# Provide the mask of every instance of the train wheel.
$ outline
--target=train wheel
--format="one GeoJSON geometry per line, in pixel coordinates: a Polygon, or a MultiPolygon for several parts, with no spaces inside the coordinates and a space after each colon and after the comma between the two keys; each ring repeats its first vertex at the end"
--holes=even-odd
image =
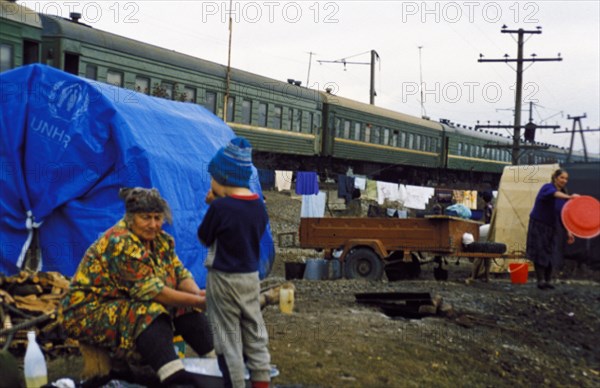
{"type": "Polygon", "coordinates": [[[348,279],[379,280],[382,278],[384,266],[381,260],[375,252],[368,248],[359,248],[351,251],[345,258],[345,274],[348,279]]]}

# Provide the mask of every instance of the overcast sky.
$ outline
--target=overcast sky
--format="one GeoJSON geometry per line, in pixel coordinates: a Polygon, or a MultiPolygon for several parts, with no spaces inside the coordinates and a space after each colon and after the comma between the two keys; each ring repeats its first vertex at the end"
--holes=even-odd
{"type": "MultiPolygon", "coordinates": [[[[583,127],[598,128],[600,124],[600,3],[596,0],[582,1],[312,1],[233,1],[233,30],[231,63],[233,67],[284,81],[289,78],[302,81],[302,85],[322,90],[329,85],[338,95],[369,103],[370,65],[319,62],[345,59],[349,62],[369,63],[371,49],[381,56],[376,65],[376,105],[420,117],[423,110],[434,120],[445,118],[465,125],[488,124],[512,124],[517,64],[495,63],[477,63],[481,53],[488,59],[517,57],[517,34],[501,33],[502,26],[533,31],[542,26],[542,34],[525,34],[524,58],[535,54],[540,58],[564,58],[561,62],[525,63],[523,109],[529,110],[529,100],[534,102],[533,116],[536,123],[572,128],[572,121],[566,117],[587,114],[583,127]],[[424,100],[421,106],[419,87],[421,73],[424,84],[424,100]]],[[[67,17],[70,11],[81,12],[83,22],[100,29],[227,65],[228,47],[228,17],[229,1],[149,1],[18,1],[30,8],[67,17]]],[[[570,135],[557,135],[547,128],[537,135],[537,140],[568,147],[570,135]]],[[[600,152],[600,134],[585,133],[589,151],[600,152]]],[[[582,145],[578,135],[574,147],[581,150],[582,145]]],[[[525,110],[522,114],[524,125],[530,114],[525,110]]]]}

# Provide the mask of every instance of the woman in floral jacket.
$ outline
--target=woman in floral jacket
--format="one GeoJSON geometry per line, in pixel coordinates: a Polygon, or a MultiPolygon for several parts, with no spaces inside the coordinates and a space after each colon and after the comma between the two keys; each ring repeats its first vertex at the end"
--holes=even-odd
{"type": "Polygon", "coordinates": [[[191,274],[183,265],[175,253],[174,238],[162,230],[163,221],[172,221],[169,206],[156,189],[124,188],[118,193],[125,202],[126,213],[123,219],[105,232],[88,248],[72,280],[69,292],[63,301],[64,313],[64,325],[69,335],[79,341],[108,349],[118,357],[125,357],[136,351],[156,371],[163,385],[189,384],[200,387],[200,376],[185,371],[173,347],[173,327],[200,356],[213,349],[212,337],[206,316],[202,312],[206,304],[205,292],[199,289],[191,274]]]}

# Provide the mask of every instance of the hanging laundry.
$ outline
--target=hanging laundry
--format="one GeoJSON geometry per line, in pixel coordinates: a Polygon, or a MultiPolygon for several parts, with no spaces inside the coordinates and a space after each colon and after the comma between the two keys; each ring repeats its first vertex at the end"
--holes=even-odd
{"type": "Polygon", "coordinates": [[[397,183],[394,183],[377,181],[377,200],[378,204],[382,205],[386,199],[390,201],[397,201],[399,198],[399,188],[397,183]]]}
{"type": "Polygon", "coordinates": [[[292,181],[293,173],[292,171],[275,171],[275,187],[276,187],[278,191],[289,190],[290,190],[292,181]]]}
{"type": "Polygon", "coordinates": [[[316,172],[306,172],[302,171],[297,173],[296,180],[296,186],[295,190],[296,194],[301,195],[315,195],[319,193],[318,178],[316,172]]]}
{"type": "Polygon", "coordinates": [[[327,192],[321,191],[315,195],[302,195],[301,218],[321,218],[325,215],[326,193],[327,192]]]}
{"type": "Polygon", "coordinates": [[[477,201],[478,195],[476,190],[472,190],[471,193],[471,200],[470,209],[477,209],[477,201]]]}
{"type": "Polygon", "coordinates": [[[430,187],[414,186],[406,185],[407,194],[407,198],[404,204],[405,207],[413,209],[421,210],[425,210],[430,198],[434,195],[435,189],[430,187]]]}
{"type": "Polygon", "coordinates": [[[275,184],[275,173],[273,170],[261,169],[257,169],[258,171],[259,180],[261,187],[262,190],[266,190],[273,189],[275,184]]]}
{"type": "Polygon", "coordinates": [[[406,187],[404,184],[400,184],[398,188],[398,201],[402,203],[403,204],[406,202],[408,195],[406,187]]]}
{"type": "Polygon", "coordinates": [[[367,179],[365,190],[363,197],[369,200],[377,201],[377,181],[367,179]]]}
{"type": "Polygon", "coordinates": [[[367,180],[365,176],[355,176],[354,179],[354,187],[360,190],[364,191],[366,188],[366,182],[367,180]]]}
{"type": "Polygon", "coordinates": [[[351,200],[354,189],[355,183],[355,178],[350,176],[342,175],[338,175],[338,198],[344,198],[347,202],[351,200]]]}

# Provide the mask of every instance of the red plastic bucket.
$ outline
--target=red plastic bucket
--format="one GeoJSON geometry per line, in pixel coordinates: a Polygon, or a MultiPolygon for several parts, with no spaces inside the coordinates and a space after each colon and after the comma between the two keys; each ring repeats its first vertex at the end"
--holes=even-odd
{"type": "Polygon", "coordinates": [[[529,267],[529,263],[509,263],[509,270],[511,278],[511,283],[516,284],[523,284],[527,283],[528,277],[529,267]]]}
{"type": "Polygon", "coordinates": [[[593,197],[589,196],[581,196],[569,200],[564,206],[561,213],[561,218],[565,228],[577,237],[588,239],[593,238],[600,235],[600,202],[593,197]]]}

